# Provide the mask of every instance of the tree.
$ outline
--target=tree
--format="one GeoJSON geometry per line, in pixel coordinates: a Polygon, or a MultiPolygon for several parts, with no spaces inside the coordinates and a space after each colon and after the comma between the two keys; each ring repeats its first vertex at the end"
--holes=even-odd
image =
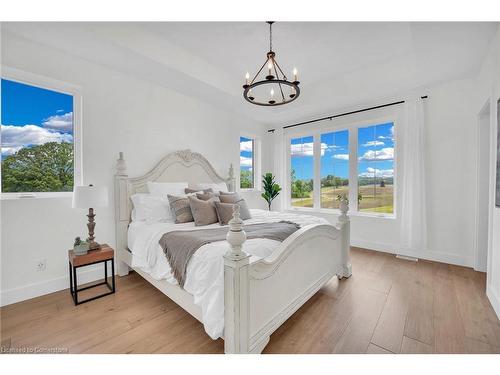
{"type": "Polygon", "coordinates": [[[41,145],[23,148],[14,154],[6,157],[2,162],[2,192],[55,192],[72,191],[74,179],[73,159],[73,144],[64,142],[62,143],[50,142],[41,145]]]}
{"type": "Polygon", "coordinates": [[[268,208],[270,212],[271,209],[271,204],[274,199],[278,196],[280,191],[281,191],[281,187],[275,182],[275,179],[272,173],[266,173],[263,177],[262,184],[263,182],[263,188],[264,192],[261,195],[266,201],[268,204],[268,208]]]}
{"type": "Polygon", "coordinates": [[[241,170],[240,173],[240,187],[243,188],[253,188],[253,176],[252,171],[248,170],[241,170]]]}

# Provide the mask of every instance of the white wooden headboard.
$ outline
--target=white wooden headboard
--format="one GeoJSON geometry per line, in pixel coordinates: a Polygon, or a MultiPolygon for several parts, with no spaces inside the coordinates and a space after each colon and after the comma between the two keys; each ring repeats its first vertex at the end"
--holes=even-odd
{"type": "Polygon", "coordinates": [[[127,229],[131,218],[132,204],[130,197],[135,193],[148,192],[147,185],[147,181],[166,182],[182,182],[186,181],[190,184],[201,183],[226,183],[229,191],[235,191],[235,181],[232,163],[230,167],[228,177],[224,178],[219,175],[207,159],[199,153],[188,150],[181,150],[167,154],[147,173],[138,177],[128,177],[123,153],[120,153],[120,157],[117,161],[115,180],[115,210],[116,232],[116,245],[118,249],[127,249],[127,229]]]}

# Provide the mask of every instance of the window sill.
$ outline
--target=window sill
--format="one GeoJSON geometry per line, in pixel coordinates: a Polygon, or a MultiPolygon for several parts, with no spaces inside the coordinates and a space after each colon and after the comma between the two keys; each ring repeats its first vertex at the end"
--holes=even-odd
{"type": "Polygon", "coordinates": [[[73,196],[73,192],[41,192],[37,193],[0,193],[0,200],[23,200],[38,199],[61,198],[70,198],[73,196]]]}
{"type": "MultiPolygon", "coordinates": [[[[341,211],[337,209],[319,209],[303,207],[297,208],[299,207],[288,207],[285,211],[292,212],[315,213],[330,215],[334,215],[339,216],[341,211]]],[[[358,212],[348,211],[348,215],[352,217],[360,217],[382,219],[396,220],[396,215],[392,214],[371,213],[365,212],[358,212]]]]}

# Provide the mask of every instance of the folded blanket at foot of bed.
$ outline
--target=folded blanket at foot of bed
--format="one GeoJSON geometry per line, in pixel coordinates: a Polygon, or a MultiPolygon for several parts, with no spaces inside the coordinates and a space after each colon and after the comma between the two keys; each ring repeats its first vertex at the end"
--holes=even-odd
{"type": "MultiPolygon", "coordinates": [[[[182,288],[186,278],[186,271],[188,263],[193,254],[202,246],[209,243],[225,240],[228,231],[228,227],[191,230],[182,230],[165,233],[161,238],[159,243],[164,252],[172,270],[174,276],[182,288]]],[[[246,225],[244,229],[247,235],[247,239],[265,238],[282,242],[301,227],[298,224],[286,221],[271,223],[262,223],[246,225]]]]}

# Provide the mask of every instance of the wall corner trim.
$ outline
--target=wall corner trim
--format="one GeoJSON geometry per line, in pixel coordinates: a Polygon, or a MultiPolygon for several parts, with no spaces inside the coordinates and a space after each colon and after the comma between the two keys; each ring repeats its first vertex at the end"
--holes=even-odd
{"type": "Polygon", "coordinates": [[[491,286],[492,285],[487,285],[486,290],[486,294],[498,318],[499,320],[500,318],[500,298],[499,296],[491,286]]]}

